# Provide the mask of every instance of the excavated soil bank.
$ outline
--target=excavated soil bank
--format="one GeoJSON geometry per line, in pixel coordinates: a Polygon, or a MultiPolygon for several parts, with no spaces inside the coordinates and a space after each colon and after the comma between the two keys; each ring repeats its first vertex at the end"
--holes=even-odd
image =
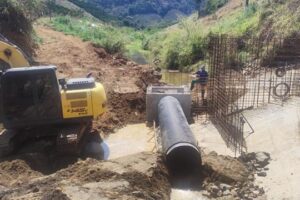
{"type": "Polygon", "coordinates": [[[38,173],[33,173],[27,165],[22,161],[15,160],[10,163],[13,166],[13,172],[20,176],[20,172],[26,172],[21,174],[26,175],[26,180],[18,178],[19,184],[14,184],[12,188],[10,184],[5,184],[1,183],[0,194],[0,199],[82,199],[169,199],[170,189],[170,185],[168,181],[167,171],[157,155],[149,153],[140,153],[135,155],[114,160],[108,161],[99,161],[91,159],[81,160],[65,169],[59,171],[49,176],[42,176],[38,173]],[[15,171],[14,169],[23,169],[20,171],[15,171]]]}
{"type": "Polygon", "coordinates": [[[169,175],[162,158],[157,154],[143,152],[107,161],[100,161],[92,159],[67,161],[66,158],[52,157],[46,154],[38,153],[29,153],[17,156],[0,162],[0,199],[7,199],[97,199],[170,199],[171,187],[200,191],[205,196],[212,198],[227,198],[232,199],[256,197],[263,197],[264,193],[264,189],[254,184],[254,174],[266,175],[264,171],[270,160],[269,154],[263,153],[254,153],[248,154],[240,158],[235,158],[219,155],[213,152],[206,154],[202,151],[202,157],[203,165],[198,173],[188,177],[183,177],[175,179],[169,175]],[[64,161],[64,166],[57,167],[55,172],[53,166],[61,161],[64,161]],[[52,169],[52,174],[42,172],[48,169],[52,169]]]}

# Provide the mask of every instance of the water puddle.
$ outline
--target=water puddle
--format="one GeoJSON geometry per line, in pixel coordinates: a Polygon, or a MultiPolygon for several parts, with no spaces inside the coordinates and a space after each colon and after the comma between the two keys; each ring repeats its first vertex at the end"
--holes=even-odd
{"type": "Polygon", "coordinates": [[[164,82],[168,84],[178,86],[185,85],[189,85],[194,78],[192,77],[190,73],[183,73],[176,70],[176,71],[167,70],[163,70],[162,73],[162,82],[164,82]]]}
{"type": "Polygon", "coordinates": [[[132,125],[129,125],[123,128],[118,130],[115,134],[111,134],[106,138],[104,138],[104,144],[108,146],[109,148],[109,159],[113,159],[142,152],[153,151],[155,146],[155,142],[153,136],[153,130],[150,129],[152,128],[147,127],[146,124],[136,124],[132,125]]]}

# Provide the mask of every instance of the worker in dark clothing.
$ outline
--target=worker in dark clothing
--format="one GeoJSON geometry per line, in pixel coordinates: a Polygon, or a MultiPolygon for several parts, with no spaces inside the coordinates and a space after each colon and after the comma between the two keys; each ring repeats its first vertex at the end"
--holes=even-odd
{"type": "Polygon", "coordinates": [[[200,86],[202,98],[202,100],[204,100],[206,87],[207,85],[208,80],[208,76],[209,76],[207,71],[205,70],[205,66],[202,67],[202,68],[198,70],[195,74],[197,79],[192,81],[191,84],[191,92],[194,89],[195,85],[195,84],[199,84],[200,86]]]}

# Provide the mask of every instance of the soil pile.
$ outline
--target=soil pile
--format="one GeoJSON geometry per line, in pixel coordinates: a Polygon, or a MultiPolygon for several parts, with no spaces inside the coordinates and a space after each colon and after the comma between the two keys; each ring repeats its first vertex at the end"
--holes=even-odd
{"type": "Polygon", "coordinates": [[[264,152],[254,153],[245,154],[239,158],[234,158],[227,156],[218,155],[214,152],[202,156],[204,166],[203,172],[206,178],[204,180],[202,186],[205,190],[202,194],[210,198],[225,199],[265,199],[265,192],[263,188],[259,186],[254,184],[255,175],[260,176],[263,172],[266,177],[266,173],[262,170],[267,170],[266,166],[269,164],[270,156],[269,154],[264,152]]]}
{"type": "Polygon", "coordinates": [[[35,59],[39,65],[54,65],[58,67],[59,76],[68,78],[85,77],[88,73],[92,73],[95,78],[104,85],[108,96],[108,101],[109,111],[98,121],[94,123],[98,131],[106,133],[111,132],[116,128],[120,127],[128,123],[139,122],[145,121],[145,94],[147,86],[151,84],[159,84],[160,75],[148,66],[141,66],[118,55],[110,55],[103,49],[96,47],[89,42],[84,42],[80,39],[72,36],[67,36],[62,33],[53,30],[47,27],[36,25],[35,29],[38,35],[43,41],[36,53],[37,55],[35,59]]]}
{"type": "Polygon", "coordinates": [[[50,175],[34,179],[34,176],[28,176],[28,178],[21,181],[18,185],[13,188],[8,184],[6,188],[0,191],[0,198],[5,199],[82,199],[169,199],[170,190],[170,186],[167,179],[168,175],[166,170],[160,159],[157,155],[148,153],[140,153],[133,156],[123,158],[109,161],[100,161],[89,159],[75,163],[67,168],[50,175]]]}
{"type": "Polygon", "coordinates": [[[1,176],[0,183],[0,190],[1,192],[1,188],[13,186],[17,186],[30,179],[42,176],[42,174],[38,172],[31,169],[30,167],[24,160],[16,159],[17,160],[5,161],[1,162],[0,165],[0,178],[1,176]]]}

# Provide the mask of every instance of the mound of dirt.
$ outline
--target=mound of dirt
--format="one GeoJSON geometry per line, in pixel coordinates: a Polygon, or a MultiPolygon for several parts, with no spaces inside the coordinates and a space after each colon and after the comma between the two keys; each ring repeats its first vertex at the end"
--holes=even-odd
{"type": "Polygon", "coordinates": [[[116,84],[116,85],[112,90],[108,91],[109,105],[109,112],[102,117],[97,123],[96,121],[97,126],[96,127],[98,131],[106,133],[113,132],[115,128],[119,128],[126,124],[133,123],[140,123],[145,121],[146,99],[146,89],[148,85],[155,84],[159,84],[160,76],[157,72],[152,69],[138,69],[138,70],[134,76],[131,76],[131,78],[136,80],[134,84],[126,84],[130,81],[124,81],[125,84],[116,84]]]}
{"type": "Polygon", "coordinates": [[[145,94],[147,86],[151,84],[159,84],[160,76],[157,72],[148,66],[140,66],[133,62],[119,55],[110,55],[103,49],[97,47],[89,42],[84,42],[80,39],[73,36],[67,36],[62,33],[53,30],[47,27],[37,26],[35,28],[38,36],[42,38],[43,42],[37,51],[37,55],[35,59],[39,65],[53,65],[58,66],[59,77],[85,77],[88,73],[92,73],[95,78],[104,85],[107,93],[109,110],[100,120],[95,122],[95,127],[99,132],[106,133],[112,132],[116,129],[129,123],[141,122],[145,121],[145,94]]]}
{"type": "Polygon", "coordinates": [[[235,158],[228,156],[219,155],[214,152],[207,154],[202,154],[204,179],[202,186],[203,190],[203,195],[210,198],[231,199],[265,199],[265,192],[263,188],[258,186],[254,184],[255,174],[259,175],[262,171],[261,167],[267,165],[269,158],[270,160],[269,154],[263,152],[247,154],[239,158],[235,158]]]}
{"type": "Polygon", "coordinates": [[[51,175],[33,179],[30,177],[22,182],[16,187],[8,187],[5,192],[0,192],[0,199],[59,199],[104,199],[169,199],[170,188],[167,171],[162,163],[161,159],[157,155],[148,153],[140,153],[135,155],[114,160],[108,161],[99,161],[91,159],[80,161],[69,167],[51,175]]]}
{"type": "Polygon", "coordinates": [[[0,186],[8,187],[12,186],[16,186],[21,184],[29,179],[30,179],[42,176],[42,174],[38,172],[31,169],[31,168],[24,160],[16,159],[16,160],[0,162],[0,186]]]}
{"type": "Polygon", "coordinates": [[[214,175],[213,175],[215,180],[230,184],[232,183],[241,182],[245,182],[250,174],[250,173],[245,165],[237,159],[233,158],[229,156],[217,155],[217,153],[213,152],[212,152],[208,154],[203,154],[202,158],[204,165],[210,170],[208,171],[213,171],[214,175]]]}

